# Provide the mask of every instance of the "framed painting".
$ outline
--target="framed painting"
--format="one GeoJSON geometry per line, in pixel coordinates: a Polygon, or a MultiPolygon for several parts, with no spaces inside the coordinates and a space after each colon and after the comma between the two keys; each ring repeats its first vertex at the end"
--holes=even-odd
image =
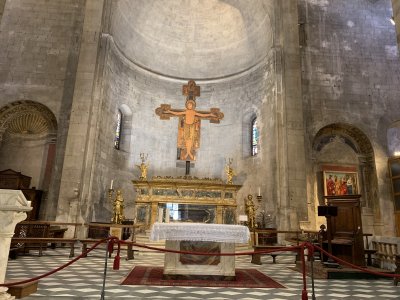
{"type": "Polygon", "coordinates": [[[327,166],[324,166],[323,169],[324,191],[324,196],[329,196],[350,195],[359,194],[359,186],[358,175],[356,167],[327,166]]]}

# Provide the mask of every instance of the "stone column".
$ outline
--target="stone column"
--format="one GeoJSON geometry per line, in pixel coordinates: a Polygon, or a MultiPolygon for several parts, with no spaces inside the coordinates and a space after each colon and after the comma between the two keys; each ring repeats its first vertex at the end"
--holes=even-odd
{"type": "MultiPolygon", "coordinates": [[[[13,237],[16,224],[24,220],[27,216],[26,212],[32,210],[28,201],[20,190],[0,190],[0,282],[1,284],[5,282],[5,276],[7,268],[9,249],[10,251],[11,238],[13,237]]],[[[14,299],[14,297],[7,293],[8,287],[0,287],[0,300],[9,299],[14,299]]]]}
{"type": "Polygon", "coordinates": [[[400,0],[392,0],[393,10],[393,19],[395,23],[397,35],[398,46],[400,47],[400,0]]]}
{"type": "MultiPolygon", "coordinates": [[[[57,221],[81,223],[86,222],[86,217],[87,211],[91,211],[92,207],[91,200],[91,184],[94,174],[92,173],[94,161],[95,143],[98,132],[96,126],[101,107],[99,97],[97,84],[102,81],[96,76],[102,71],[99,66],[99,61],[103,61],[103,57],[99,57],[100,47],[99,39],[101,35],[104,0],[87,0],[85,8],[85,18],[83,26],[82,41],[80,45],[80,52],[76,76],[76,80],[69,124],[68,136],[66,146],[61,180],[56,219],[57,221]]],[[[67,236],[72,236],[72,229],[67,234],[67,236]]]]}
{"type": "Polygon", "coordinates": [[[302,97],[301,74],[301,60],[299,38],[297,1],[284,0],[276,2],[275,12],[276,20],[274,48],[276,81],[275,93],[277,124],[277,147],[278,151],[277,160],[278,164],[277,181],[278,190],[277,195],[278,217],[278,227],[282,230],[299,230],[299,221],[308,221],[308,216],[306,170],[305,135],[302,97]]]}

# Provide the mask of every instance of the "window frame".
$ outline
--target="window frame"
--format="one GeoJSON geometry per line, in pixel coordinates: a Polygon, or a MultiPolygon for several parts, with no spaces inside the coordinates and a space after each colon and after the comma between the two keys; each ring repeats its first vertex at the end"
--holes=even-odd
{"type": "Polygon", "coordinates": [[[122,127],[123,121],[123,114],[121,110],[119,109],[118,108],[117,115],[117,122],[116,127],[114,131],[114,147],[116,150],[120,150],[121,148],[122,127]]]}
{"type": "Polygon", "coordinates": [[[250,152],[252,157],[257,156],[259,152],[259,145],[260,135],[260,131],[258,127],[257,120],[257,116],[256,116],[251,119],[250,134],[251,135],[250,142],[250,152]],[[255,137],[255,129],[257,133],[257,137],[255,137]]]}

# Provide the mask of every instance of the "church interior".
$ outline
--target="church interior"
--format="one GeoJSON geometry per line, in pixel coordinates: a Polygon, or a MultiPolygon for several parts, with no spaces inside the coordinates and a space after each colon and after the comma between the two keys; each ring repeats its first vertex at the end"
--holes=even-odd
{"type": "MultiPolygon", "coordinates": [[[[122,238],[125,229],[134,228],[129,239],[149,245],[162,245],[151,241],[150,233],[155,223],[194,225],[244,225],[251,235],[250,242],[239,250],[265,249],[261,240],[273,236],[273,244],[286,245],[296,236],[297,243],[313,233],[327,240],[319,244],[327,251],[364,268],[373,258],[385,271],[400,272],[400,0],[84,0],[0,0],[0,190],[21,190],[32,207],[25,222],[61,224],[63,237],[77,240],[99,233],[84,224],[104,224],[122,238]]],[[[299,299],[302,284],[293,272],[285,269],[277,280],[288,288],[286,293],[278,290],[257,295],[246,289],[246,299],[299,299]]],[[[8,260],[7,277],[16,278],[41,274],[32,269],[37,256],[19,256],[16,260],[8,260]]],[[[400,295],[399,287],[368,281],[369,293],[378,299],[394,299],[400,295]]],[[[364,298],[355,280],[346,280],[344,291],[321,292],[319,299],[333,299],[345,294],[352,299],[364,298]]],[[[187,299],[188,288],[150,287],[165,299],[187,299]]],[[[163,256],[136,248],[135,261],[163,265],[163,256]]],[[[57,291],[50,288],[66,285],[70,291],[80,289],[58,281],[26,299],[42,299],[57,291]]],[[[245,299],[244,293],[235,295],[235,288],[223,288],[221,293],[211,290],[216,299],[245,299]]],[[[281,267],[265,258],[260,272],[279,273],[281,267]]],[[[112,283],[115,300],[130,290],[112,283]]],[[[65,299],[94,296],[90,291],[71,295],[66,291],[65,299]]],[[[254,266],[248,257],[237,257],[237,266],[254,266]]],[[[61,265],[69,258],[58,248],[54,250],[61,265]]],[[[125,273],[132,267],[128,261],[120,262],[125,273]]],[[[143,299],[147,294],[136,291],[132,299],[143,299]]],[[[189,299],[204,299],[201,289],[189,299]]],[[[99,273],[102,258],[91,264],[99,273]]],[[[292,263],[289,257],[278,256],[276,260],[292,263]]],[[[111,274],[114,281],[120,280],[116,274],[111,274]]]]}

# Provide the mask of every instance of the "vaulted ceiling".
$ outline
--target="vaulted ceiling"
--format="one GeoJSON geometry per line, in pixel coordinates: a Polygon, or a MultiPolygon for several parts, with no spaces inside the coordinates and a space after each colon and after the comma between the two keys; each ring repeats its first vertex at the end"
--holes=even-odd
{"type": "Polygon", "coordinates": [[[261,62],[272,46],[272,34],[271,21],[272,1],[266,0],[252,0],[250,5],[248,0],[138,0],[132,1],[122,0],[117,1],[113,9],[111,33],[117,46],[126,57],[135,64],[151,71],[172,77],[182,78],[203,79],[225,77],[242,72],[261,62]]]}

